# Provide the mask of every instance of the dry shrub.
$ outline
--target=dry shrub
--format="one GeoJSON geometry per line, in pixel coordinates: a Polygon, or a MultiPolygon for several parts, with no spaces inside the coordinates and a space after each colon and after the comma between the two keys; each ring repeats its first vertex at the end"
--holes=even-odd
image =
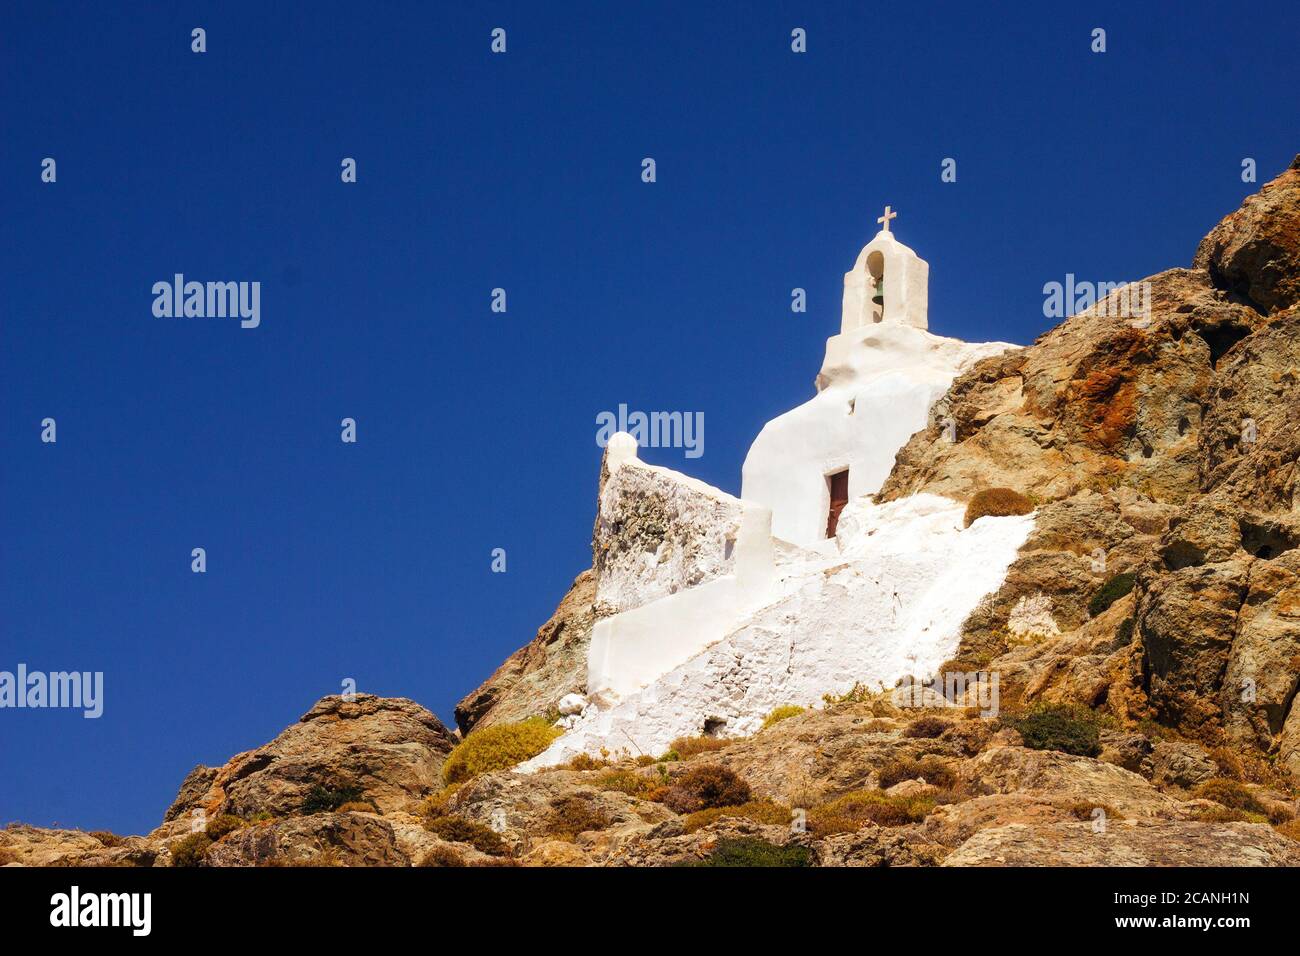
{"type": "Polygon", "coordinates": [[[921,738],[928,739],[938,737],[952,726],[950,722],[935,716],[927,715],[919,718],[911,723],[903,732],[903,736],[907,738],[921,738]]]}
{"type": "Polygon", "coordinates": [[[423,867],[463,867],[467,865],[461,853],[449,846],[439,846],[432,849],[421,858],[416,866],[423,867]]]}
{"type": "Polygon", "coordinates": [[[206,834],[201,832],[192,834],[172,844],[170,848],[173,867],[199,867],[205,865],[207,852],[213,842],[206,834]]]}
{"type": "Polygon", "coordinates": [[[725,817],[741,818],[764,824],[785,826],[791,822],[792,812],[790,808],[770,800],[758,800],[735,806],[716,807],[695,812],[688,815],[682,821],[686,833],[691,833],[710,825],[725,817]]]}
{"type": "Polygon", "coordinates": [[[425,821],[425,828],[446,842],[469,844],[483,853],[494,856],[506,856],[510,850],[499,834],[487,827],[477,823],[452,816],[445,816],[425,821]]]}
{"type": "Polygon", "coordinates": [[[1195,822],[1216,823],[1241,822],[1247,822],[1251,820],[1251,816],[1241,811],[1222,806],[1217,806],[1208,808],[1196,808],[1193,813],[1192,818],[1195,822]]]}
{"type": "Polygon", "coordinates": [[[596,779],[595,784],[599,789],[607,791],[617,791],[633,796],[643,796],[655,786],[656,782],[640,774],[625,769],[606,772],[596,779]]]}
{"type": "Polygon", "coordinates": [[[537,755],[547,748],[563,731],[540,718],[531,718],[520,722],[494,725],[473,732],[452,750],[443,766],[443,776],[446,783],[463,783],[483,773],[510,768],[537,755]]]}
{"type": "Polygon", "coordinates": [[[968,527],[981,516],[1008,516],[1029,514],[1034,511],[1036,506],[1030,498],[1010,488],[990,488],[976,493],[969,501],[965,514],[965,526],[968,527]]]}
{"type": "Polygon", "coordinates": [[[432,819],[447,815],[454,798],[461,788],[462,784],[453,784],[445,787],[440,791],[425,799],[418,809],[418,815],[432,819]]]}
{"type": "Polygon", "coordinates": [[[918,822],[923,819],[938,805],[933,796],[891,796],[880,791],[865,790],[852,792],[808,811],[807,822],[809,832],[818,837],[824,837],[836,833],[853,832],[868,824],[885,827],[900,826],[918,822]]]}
{"type": "Polygon", "coordinates": [[[804,712],[804,708],[799,705],[779,705],[768,714],[761,725],[760,730],[764,730],[782,721],[798,715],[804,712]]]}
{"type": "Polygon", "coordinates": [[[1068,811],[1075,819],[1087,822],[1093,820],[1093,813],[1099,808],[1108,820],[1121,820],[1126,819],[1123,815],[1109,805],[1086,801],[1080,801],[1072,804],[1068,807],[1068,811]]]}
{"type": "Polygon", "coordinates": [[[612,821],[608,813],[591,798],[579,795],[562,798],[553,803],[545,827],[545,832],[553,838],[571,841],[583,832],[602,830],[610,826],[612,821]]]}
{"type": "Polygon", "coordinates": [[[1193,792],[1195,796],[1219,803],[1228,808],[1254,814],[1263,814],[1267,812],[1265,808],[1248,788],[1240,782],[1223,778],[1213,778],[1198,785],[1193,792]]]}
{"type": "Polygon", "coordinates": [[[215,842],[220,840],[228,834],[245,827],[248,823],[240,817],[228,814],[222,814],[209,821],[205,829],[205,833],[209,839],[215,842]]]}
{"type": "Polygon", "coordinates": [[[670,745],[668,753],[677,753],[677,759],[686,760],[696,755],[703,753],[715,752],[724,749],[733,742],[725,739],[704,736],[676,738],[670,745]]]}
{"type": "Polygon", "coordinates": [[[749,802],[751,794],[749,785],[734,772],[722,766],[706,764],[692,769],[683,775],[670,787],[663,800],[664,805],[678,814],[688,814],[715,807],[740,805],[749,802]]]}
{"type": "Polygon", "coordinates": [[[378,813],[377,807],[371,803],[364,801],[351,801],[341,805],[336,812],[353,812],[378,813]]]}
{"type": "Polygon", "coordinates": [[[941,789],[950,789],[959,786],[959,780],[955,772],[942,759],[935,757],[925,757],[920,759],[900,758],[889,761],[881,767],[878,773],[880,789],[884,790],[906,780],[921,779],[931,785],[941,789]]]}
{"type": "Polygon", "coordinates": [[[1290,839],[1300,842],[1300,819],[1293,819],[1277,825],[1276,826],[1277,831],[1290,839]]]}
{"type": "Polygon", "coordinates": [[[566,763],[560,766],[564,769],[581,772],[603,769],[610,766],[610,761],[583,753],[572,758],[566,763]]]}

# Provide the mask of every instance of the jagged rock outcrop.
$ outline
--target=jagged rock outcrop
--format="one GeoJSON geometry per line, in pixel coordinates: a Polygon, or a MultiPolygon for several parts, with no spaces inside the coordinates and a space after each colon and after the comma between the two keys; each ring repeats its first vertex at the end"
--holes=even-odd
{"type": "Polygon", "coordinates": [[[1147,316],[1114,315],[1115,297],[1069,319],[1023,350],[984,361],[958,380],[933,410],[931,424],[903,447],[879,498],[885,501],[927,490],[964,499],[986,487],[1007,485],[1041,499],[1036,525],[1001,589],[966,620],[957,665],[988,667],[1027,691],[1028,698],[1068,700],[1105,708],[1124,720],[1151,716],[1203,739],[1277,753],[1283,766],[1300,772],[1300,720],[1290,720],[1300,676],[1300,604],[1297,600],[1300,526],[1300,160],[1216,227],[1199,246],[1193,267],[1153,275],[1147,316]],[[1060,632],[1026,642],[1007,632],[1013,610],[1028,598],[1049,609],[1060,632]],[[1133,593],[1094,620],[1087,603],[1108,581],[1125,572],[1135,574],[1133,593]],[[941,423],[950,416],[956,423],[956,442],[947,440],[941,423]]]}
{"type": "Polygon", "coordinates": [[[1282,175],[1245,200],[1241,208],[1223,220],[1200,244],[1193,263],[1196,268],[1207,270],[1217,286],[1231,289],[1249,300],[1262,312],[1286,309],[1300,302],[1300,187],[1300,159],[1300,155],[1282,175]]]}
{"type": "Polygon", "coordinates": [[[547,714],[566,694],[586,692],[587,651],[596,617],[595,608],[597,576],[593,570],[585,570],[576,578],[550,619],[540,628],[532,641],[511,655],[485,682],[459,702],[455,709],[455,718],[462,735],[477,727],[547,714]]]}
{"type": "Polygon", "coordinates": [[[338,696],[323,697],[311,710],[267,745],[236,756],[220,768],[198,768],[189,775],[164,819],[174,822],[200,809],[206,817],[225,813],[247,818],[260,813],[283,817],[300,811],[312,788],[353,789],[383,812],[405,809],[442,786],[441,769],[446,756],[455,745],[454,737],[431,712],[407,699],[358,694],[350,701],[338,696]]]}

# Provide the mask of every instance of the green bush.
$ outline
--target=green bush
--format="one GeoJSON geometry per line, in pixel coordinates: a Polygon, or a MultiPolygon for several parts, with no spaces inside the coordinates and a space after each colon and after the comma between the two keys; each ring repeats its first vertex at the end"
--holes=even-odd
{"type": "Polygon", "coordinates": [[[1126,572],[1114,576],[1105,582],[1089,602],[1088,609],[1091,616],[1096,617],[1102,614],[1118,600],[1126,596],[1133,590],[1135,579],[1134,573],[1126,572]]]}
{"type": "Polygon", "coordinates": [[[334,786],[319,784],[313,786],[304,799],[301,809],[304,814],[312,814],[335,811],[345,804],[360,801],[364,798],[362,790],[354,786],[334,786]]]}
{"type": "Polygon", "coordinates": [[[178,867],[198,867],[204,865],[207,850],[211,847],[213,842],[206,834],[199,832],[186,837],[171,846],[172,865],[178,867]]]}
{"type": "Polygon", "coordinates": [[[426,821],[425,828],[440,838],[448,842],[469,844],[485,854],[496,856],[506,856],[509,852],[508,846],[499,834],[486,826],[454,816],[443,816],[426,821]]]}
{"type": "Polygon", "coordinates": [[[740,805],[749,802],[751,795],[750,786],[734,772],[722,766],[706,764],[692,769],[682,775],[666,793],[663,802],[670,809],[679,814],[688,814],[715,807],[740,805]]]}
{"type": "Polygon", "coordinates": [[[719,841],[715,850],[708,858],[689,865],[700,867],[808,867],[812,865],[812,853],[807,847],[796,845],[780,846],[756,838],[730,838],[719,841]]]}
{"type": "Polygon", "coordinates": [[[1028,514],[1034,511],[1036,507],[1032,499],[1010,488],[990,488],[977,493],[970,499],[965,514],[965,526],[968,527],[981,516],[1007,516],[1028,514]]]}
{"type": "Polygon", "coordinates": [[[1135,620],[1132,616],[1122,621],[1117,630],[1112,645],[1113,649],[1119,649],[1132,643],[1135,626],[1135,620]]]}
{"type": "Polygon", "coordinates": [[[1078,756],[1096,757],[1101,751],[1099,717],[1085,708],[1061,704],[1045,704],[1037,707],[1018,717],[1004,718],[1002,722],[1020,733],[1027,748],[1043,750],[1055,750],[1078,756]]]}
{"type": "Polygon", "coordinates": [[[531,718],[520,722],[494,725],[475,731],[452,750],[443,766],[444,781],[449,784],[467,781],[483,773],[510,768],[541,753],[563,732],[561,728],[553,727],[540,718],[531,718]]]}
{"type": "Polygon", "coordinates": [[[800,714],[804,712],[804,708],[797,705],[783,705],[777,707],[767,715],[762,724],[760,730],[764,730],[782,721],[800,714]]]}

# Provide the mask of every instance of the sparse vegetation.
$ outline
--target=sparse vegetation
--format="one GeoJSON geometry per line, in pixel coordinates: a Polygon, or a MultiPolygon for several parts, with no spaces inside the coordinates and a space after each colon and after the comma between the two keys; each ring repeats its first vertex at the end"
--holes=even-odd
{"type": "Polygon", "coordinates": [[[454,816],[444,816],[425,821],[425,828],[447,842],[468,844],[483,853],[494,856],[506,856],[510,850],[500,835],[486,826],[454,816]]]}
{"type": "Polygon", "coordinates": [[[418,862],[418,867],[463,867],[467,865],[462,855],[452,847],[444,846],[438,846],[426,853],[418,862]]]}
{"type": "Polygon", "coordinates": [[[879,790],[864,790],[850,793],[809,810],[807,820],[809,832],[819,837],[857,830],[869,823],[884,827],[908,825],[924,819],[938,804],[934,796],[891,796],[879,790]]]}
{"type": "Polygon", "coordinates": [[[884,790],[906,780],[920,779],[937,788],[948,789],[958,786],[958,777],[945,761],[937,757],[930,756],[918,759],[906,758],[899,758],[888,761],[879,769],[878,776],[880,789],[884,790]]]}
{"type": "Polygon", "coordinates": [[[1240,757],[1228,747],[1221,746],[1209,751],[1209,757],[1217,766],[1220,777],[1239,781],[1243,779],[1245,774],[1244,765],[1240,757]]]}
{"type": "Polygon", "coordinates": [[[446,783],[461,783],[487,772],[509,768],[542,752],[563,732],[559,729],[551,726],[543,719],[531,718],[520,722],[493,725],[474,732],[453,749],[443,766],[443,776],[446,783]]]}
{"type": "Polygon", "coordinates": [[[1300,819],[1293,818],[1276,826],[1276,830],[1290,839],[1300,842],[1300,819]]]}
{"type": "Polygon", "coordinates": [[[125,842],[124,838],[109,831],[91,831],[89,835],[99,841],[104,847],[111,848],[119,846],[125,842]]]}
{"type": "Polygon", "coordinates": [[[1107,820],[1121,820],[1126,819],[1123,815],[1107,804],[1102,804],[1089,801],[1079,801],[1069,806],[1069,812],[1075,819],[1087,822],[1092,821],[1097,810],[1101,810],[1107,820]]]}
{"type": "Polygon", "coordinates": [[[560,766],[564,769],[581,772],[603,769],[610,766],[610,760],[583,753],[572,758],[566,763],[560,766]]]}
{"type": "Polygon", "coordinates": [[[1097,617],[1111,607],[1115,602],[1131,593],[1135,580],[1135,575],[1130,572],[1124,572],[1116,575],[1107,580],[1091,599],[1088,608],[1091,617],[1097,617]]]}
{"type": "Polygon", "coordinates": [[[950,722],[934,716],[927,715],[919,718],[911,723],[903,732],[903,736],[907,738],[935,738],[939,736],[952,726],[950,722]]]}
{"type": "Polygon", "coordinates": [[[462,784],[450,784],[437,793],[430,796],[424,800],[419,809],[419,815],[432,819],[446,815],[453,799],[461,788],[462,784]]]}
{"type": "Polygon", "coordinates": [[[760,730],[765,730],[774,725],[782,721],[803,713],[805,708],[797,705],[783,705],[777,707],[767,715],[762,724],[760,730]]]}
{"type": "Polygon", "coordinates": [[[1112,646],[1117,649],[1128,645],[1132,643],[1135,626],[1135,618],[1129,616],[1118,626],[1112,646]]]}
{"type": "Polygon", "coordinates": [[[553,804],[545,828],[547,834],[552,837],[572,841],[579,833],[606,829],[612,821],[608,813],[592,798],[579,795],[565,797],[553,804]]]}
{"type": "Polygon", "coordinates": [[[1221,778],[1213,778],[1198,785],[1193,792],[1195,796],[1213,801],[1231,809],[1254,814],[1266,814],[1266,809],[1246,786],[1238,781],[1221,778]]]}
{"type": "Polygon", "coordinates": [[[206,836],[215,843],[230,833],[247,826],[247,822],[238,816],[227,814],[222,814],[209,821],[205,829],[206,836]]]}
{"type": "Polygon", "coordinates": [[[1013,728],[1021,734],[1027,748],[1043,750],[1055,750],[1078,756],[1094,757],[1100,754],[1100,718],[1087,708],[1063,704],[1042,704],[1018,716],[1003,716],[1002,724],[1013,728]]]}
{"type": "Polygon", "coordinates": [[[676,754],[676,760],[685,760],[702,753],[716,752],[729,746],[732,742],[726,739],[702,736],[683,737],[673,740],[669,746],[668,754],[676,754]]]}
{"type": "Polygon", "coordinates": [[[1029,497],[1009,488],[990,488],[976,493],[969,501],[965,514],[965,526],[968,527],[975,521],[984,516],[1008,516],[1029,514],[1035,510],[1035,504],[1029,497]]]}
{"type": "Polygon", "coordinates": [[[680,777],[668,790],[663,801],[668,808],[679,814],[688,814],[715,807],[740,805],[749,802],[751,794],[749,785],[730,769],[717,765],[707,764],[691,769],[680,777]]]}
{"type": "Polygon", "coordinates": [[[791,822],[792,812],[790,808],[770,800],[758,800],[735,806],[716,807],[695,812],[688,815],[682,821],[685,831],[691,833],[710,825],[725,817],[737,817],[765,824],[785,826],[791,822]]]}
{"type": "MultiPolygon", "coordinates": [[[[855,682],[852,688],[844,694],[837,695],[828,693],[823,695],[823,703],[828,707],[870,702],[876,703],[884,692],[882,687],[873,688],[860,682],[855,682]]],[[[875,714],[875,716],[884,716],[884,714],[875,714]]]]}
{"type": "Polygon", "coordinates": [[[180,840],[170,847],[173,867],[199,867],[205,864],[207,850],[212,846],[213,842],[206,834],[201,832],[192,834],[180,840]]]}
{"type": "Polygon", "coordinates": [[[304,799],[301,809],[304,814],[311,814],[336,811],[345,804],[362,800],[363,792],[358,787],[350,785],[334,785],[318,784],[313,786],[304,799]]]}
{"type": "Polygon", "coordinates": [[[701,867],[807,867],[812,865],[812,852],[806,847],[795,845],[781,846],[753,838],[733,838],[719,841],[715,850],[708,858],[689,865],[701,867]]]}
{"type": "Polygon", "coordinates": [[[352,812],[379,813],[378,808],[370,802],[366,801],[350,801],[338,807],[336,812],[352,812]]]}
{"type": "Polygon", "coordinates": [[[625,769],[609,771],[596,779],[595,784],[601,790],[621,792],[633,796],[642,796],[656,785],[655,781],[647,777],[625,769]]]}

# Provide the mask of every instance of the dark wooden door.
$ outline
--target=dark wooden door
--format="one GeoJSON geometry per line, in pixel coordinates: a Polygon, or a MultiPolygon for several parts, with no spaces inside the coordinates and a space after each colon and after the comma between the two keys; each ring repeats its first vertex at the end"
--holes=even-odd
{"type": "Polygon", "coordinates": [[[830,493],[830,505],[827,528],[827,537],[830,538],[835,536],[839,516],[848,500],[848,483],[849,473],[847,469],[841,472],[828,476],[828,481],[830,493]]]}

